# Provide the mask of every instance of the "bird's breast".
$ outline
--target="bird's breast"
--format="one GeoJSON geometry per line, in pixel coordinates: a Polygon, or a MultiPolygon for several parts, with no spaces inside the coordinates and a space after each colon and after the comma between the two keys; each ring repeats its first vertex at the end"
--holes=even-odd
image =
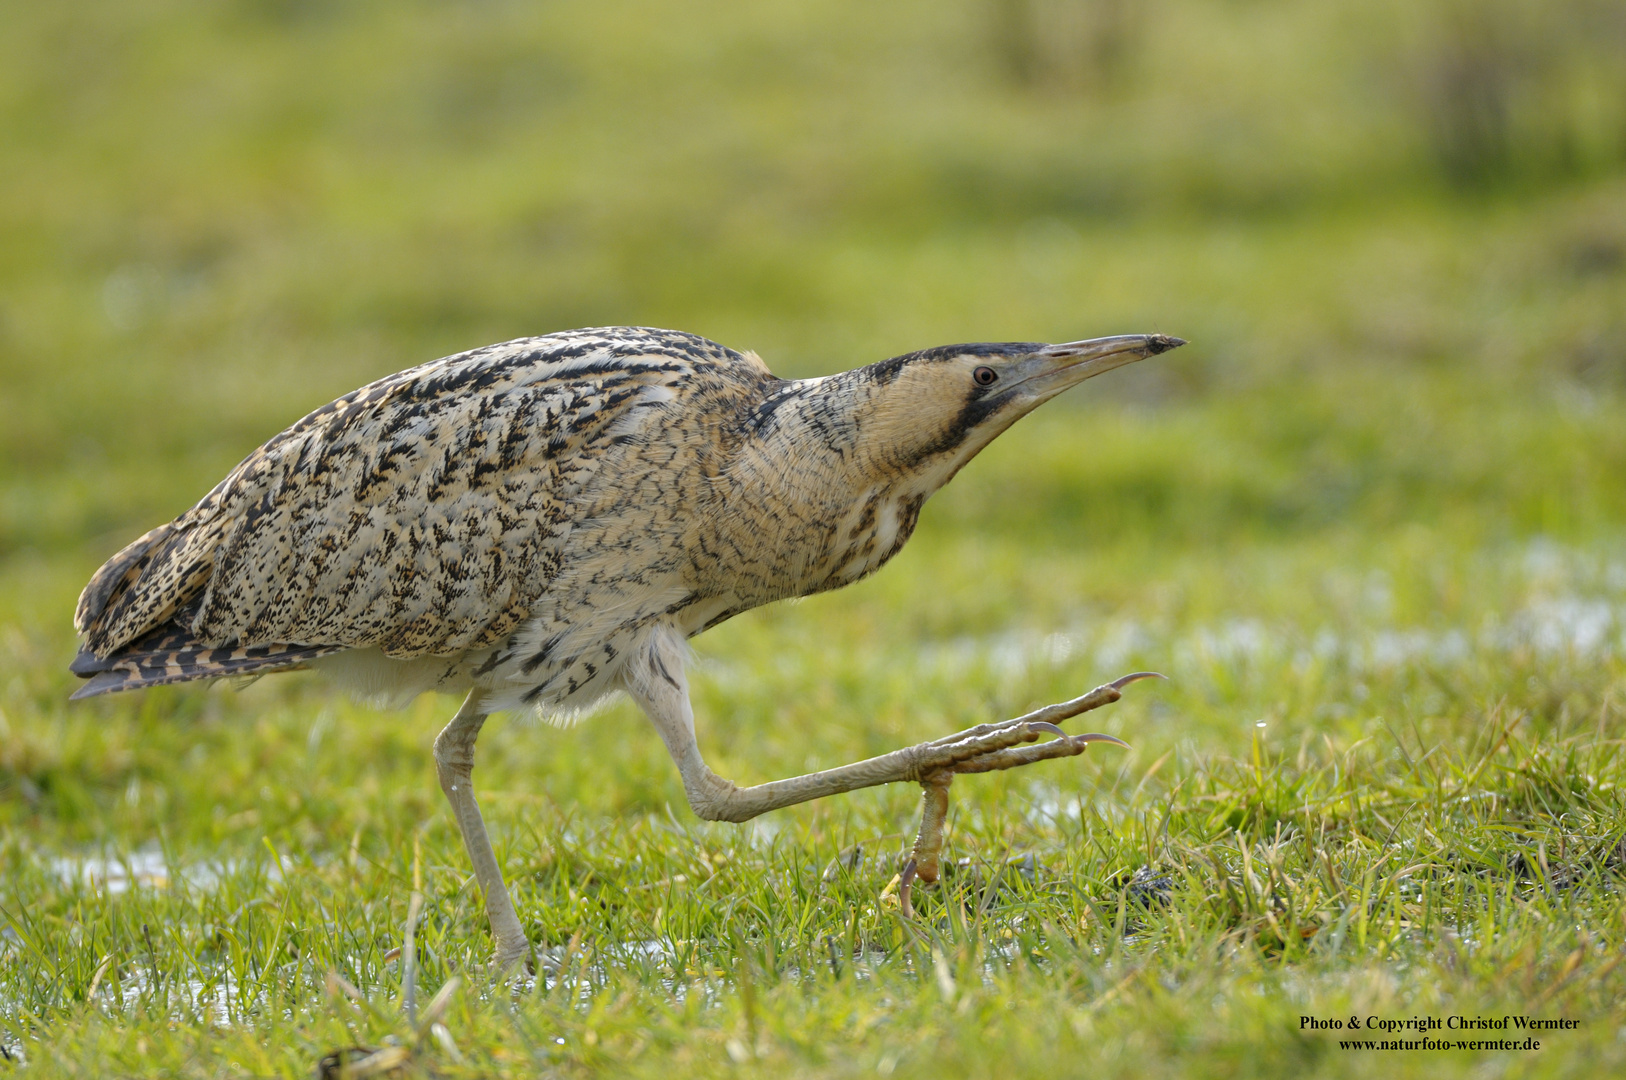
{"type": "Polygon", "coordinates": [[[913,533],[925,495],[895,485],[879,485],[852,505],[836,530],[827,560],[828,570],[811,591],[834,588],[859,580],[878,569],[893,557],[913,533]]]}
{"type": "Polygon", "coordinates": [[[738,506],[720,512],[694,546],[699,594],[718,598],[725,617],[751,607],[841,587],[869,575],[894,556],[913,532],[925,496],[895,485],[876,482],[839,498],[803,501],[768,492],[755,499],[741,492],[738,506]]]}

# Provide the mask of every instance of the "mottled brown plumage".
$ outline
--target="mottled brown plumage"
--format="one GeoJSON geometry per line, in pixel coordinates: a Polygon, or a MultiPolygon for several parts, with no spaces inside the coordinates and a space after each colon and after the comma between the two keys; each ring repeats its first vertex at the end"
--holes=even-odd
{"type": "MultiPolygon", "coordinates": [[[[591,563],[629,547],[625,518],[640,518],[648,556],[605,584],[617,600],[672,566],[671,538],[648,528],[680,485],[688,488],[726,452],[739,416],[778,382],[759,361],[686,334],[614,329],[524,339],[439,360],[375,382],[310,414],[251,455],[189,512],[129,545],[98,572],[83,594],[75,620],[85,645],[77,670],[97,674],[79,695],[287,666],[343,650],[372,650],[392,660],[445,656],[438,683],[465,683],[526,620],[539,647],[580,623],[555,610],[589,600],[591,563]]],[[[539,674],[550,676],[590,661],[575,648],[539,674]]],[[[535,652],[523,660],[538,675],[535,652]]]]}
{"type": "Polygon", "coordinates": [[[87,584],[74,617],[82,648],[71,668],[89,681],[74,697],[228,675],[315,666],[366,694],[400,699],[430,689],[470,692],[469,702],[436,744],[437,763],[485,889],[501,953],[514,954],[518,930],[467,783],[474,737],[488,712],[524,707],[565,718],[622,689],[639,701],[667,742],[697,813],[734,820],[830,791],[922,775],[980,758],[988,769],[1028,762],[1009,747],[1038,737],[1032,723],[956,744],[946,739],[883,766],[867,764],[742,791],[711,773],[697,755],[678,643],[742,610],[855,582],[885,563],[909,539],[924,501],[993,438],[1032,408],[1086,377],[1180,344],[1177,339],[1143,335],[1053,346],[1030,343],[962,345],[922,351],[822,379],[778,380],[759,359],[682,332],[608,327],[513,341],[445,358],[382,379],[317,410],[255,451],[197,505],[118,552],[87,584]]]}

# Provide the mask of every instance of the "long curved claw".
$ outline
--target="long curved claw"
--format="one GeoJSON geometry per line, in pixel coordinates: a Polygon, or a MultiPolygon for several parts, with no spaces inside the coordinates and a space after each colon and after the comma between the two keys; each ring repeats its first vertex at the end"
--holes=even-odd
{"type": "Polygon", "coordinates": [[[906,917],[911,918],[915,915],[911,900],[911,886],[916,876],[917,866],[917,860],[911,856],[900,872],[898,893],[901,913],[906,917]]]}
{"type": "Polygon", "coordinates": [[[1145,671],[1132,673],[1121,677],[1107,684],[1110,688],[1121,691],[1124,687],[1134,682],[1150,678],[1167,680],[1166,676],[1156,672],[1145,671]]]}
{"type": "Polygon", "coordinates": [[[1074,741],[1083,743],[1094,742],[1106,742],[1126,748],[1133,748],[1127,742],[1105,733],[1083,733],[1075,735],[1067,736],[1074,741]]]}
{"type": "Polygon", "coordinates": [[[1044,721],[1033,721],[1028,723],[1027,727],[1033,730],[1040,731],[1047,731],[1062,737],[1067,737],[1067,733],[1060,727],[1056,724],[1044,721]]]}

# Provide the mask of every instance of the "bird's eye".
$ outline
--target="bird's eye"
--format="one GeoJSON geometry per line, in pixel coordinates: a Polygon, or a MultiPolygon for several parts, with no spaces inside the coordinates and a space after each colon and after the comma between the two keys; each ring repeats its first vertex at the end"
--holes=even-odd
{"type": "Polygon", "coordinates": [[[972,376],[977,385],[985,387],[990,386],[998,380],[998,373],[988,366],[979,366],[973,371],[972,376]]]}

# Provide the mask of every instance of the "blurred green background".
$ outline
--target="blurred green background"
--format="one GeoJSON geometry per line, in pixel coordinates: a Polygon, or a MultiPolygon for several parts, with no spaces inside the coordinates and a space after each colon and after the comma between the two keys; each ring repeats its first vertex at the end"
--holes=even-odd
{"type": "MultiPolygon", "coordinates": [[[[1409,993],[1533,999],[1549,963],[1602,974],[1565,1009],[1597,1019],[1585,1037],[1620,1058],[1621,976],[1605,982],[1626,914],[1607,889],[1578,910],[1521,905],[1512,927],[1479,929],[1476,968],[1399,883],[1381,908],[1348,896],[1341,881],[1398,882],[1424,858],[1455,868],[1438,888],[1477,898],[1549,851],[1604,850],[1626,827],[1618,724],[1626,690],[1626,3],[1616,0],[979,0],[733,3],[274,0],[0,3],[0,879],[0,906],[49,913],[57,976],[1,939],[0,1010],[74,1008],[103,955],[135,956],[140,919],[167,926],[178,958],[213,949],[215,920],[143,892],[86,914],[86,886],[57,859],[93,847],[226,851],[264,875],[266,843],[310,860],[300,881],[368,941],[326,957],[372,992],[390,980],[381,957],[401,919],[413,836],[427,837],[442,976],[485,946],[426,749],[452,702],[430,697],[395,715],[344,702],[304,676],[278,676],[239,695],[184,687],[69,706],[72,602],[92,569],[130,538],[185,509],[247,452],[312,408],[378,376],[489,341],[595,324],[673,326],[759,353],[784,377],[828,373],[933,344],[1169,332],[1190,346],[1087,384],[1006,434],[927,506],[917,538],[881,575],[849,590],[743,616],[697,640],[696,704],[705,750],[721,773],[752,782],[837,763],[1058,697],[1138,667],[1169,672],[1091,724],[1133,740],[1135,752],[955,785],[962,851],[1036,850],[1082,896],[1112,896],[1136,865],[1176,866],[1196,883],[1289,834],[1324,846],[1282,873],[1328,876],[1325,899],[1292,900],[1332,934],[1326,983],[1266,986],[1260,1009],[1414,1002],[1409,993]],[[1355,911],[1392,914],[1393,936],[1350,959],[1342,929],[1355,911]],[[1399,985],[1382,965],[1399,954],[1433,975],[1399,985]]],[[[723,902],[757,889],[766,908],[852,839],[911,828],[911,791],[865,793],[777,816],[758,833],[693,827],[662,749],[625,704],[567,733],[496,723],[481,742],[482,792],[528,928],[556,947],[581,928],[629,939],[777,933],[805,974],[835,938],[891,940],[893,916],[869,909],[890,866],[786,930],[723,902]],[[694,869],[730,843],[743,878],[684,902],[644,889],[656,865],[694,869]]],[[[1211,1019],[1226,973],[1177,1002],[1126,992],[1118,1034],[1223,1072],[1265,1046],[1293,1061],[1288,1017],[1211,1019]],[[1182,1015],[1189,1038],[1144,1020],[1182,1015]]],[[[1208,929],[1147,931],[1169,987],[1255,931],[1221,896],[1180,909],[1208,929]]],[[[1089,1047],[1094,1029],[1065,1012],[1119,979],[1078,960],[1094,984],[1017,980],[1010,999],[1059,1020],[1045,1039],[1089,1047]]],[[[663,1022],[706,1075],[735,1029],[730,997],[700,1019],[626,1020],[622,1055],[663,1022]]],[[[300,1027],[325,998],[310,982],[279,1070],[301,1075],[325,1038],[300,1027]]],[[[895,1065],[897,1031],[860,1021],[851,1052],[895,1065]]],[[[88,1023],[60,1053],[91,1060],[129,1041],[88,1023]]],[[[955,1053],[962,1015],[906,994],[955,1053]]],[[[1045,1051],[981,1034],[989,1061],[1045,1051]]],[[[665,1017],[666,992],[655,984],[637,1005],[665,1017]]],[[[810,1023],[794,1001],[774,1023],[810,1023]]]]}
{"type": "Polygon", "coordinates": [[[1323,529],[1360,514],[1383,526],[1503,501],[1496,528],[1551,533],[1619,524],[1623,435],[1614,434],[1626,365],[1626,7],[1616,0],[1376,0],[980,0],[948,3],[572,4],[240,1],[5,5],[0,55],[0,559],[95,562],[133,533],[178,512],[254,445],[312,407],[381,374],[482,343],[588,324],[676,326],[759,352],[784,376],[829,372],[934,343],[1164,331],[1192,339],[1191,348],[1079,391],[1075,405],[1197,441],[1079,470],[1064,493],[1001,484],[1009,499],[977,511],[995,527],[1133,530],[1214,542],[1239,531],[1323,529]]]}

